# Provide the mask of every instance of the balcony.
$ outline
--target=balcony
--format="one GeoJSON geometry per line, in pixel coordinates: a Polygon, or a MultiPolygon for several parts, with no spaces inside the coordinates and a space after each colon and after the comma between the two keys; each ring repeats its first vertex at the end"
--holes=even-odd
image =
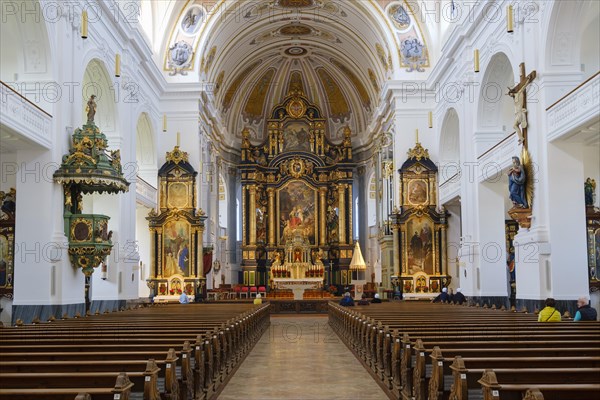
{"type": "Polygon", "coordinates": [[[144,180],[139,176],[137,176],[136,185],[136,198],[137,202],[149,208],[153,209],[157,209],[157,189],[144,180]]]}
{"type": "Polygon", "coordinates": [[[439,201],[441,205],[446,203],[456,197],[460,196],[461,182],[461,173],[456,173],[451,177],[441,184],[439,190],[439,201]]]}
{"type": "Polygon", "coordinates": [[[479,156],[477,160],[477,179],[479,183],[487,181],[498,181],[503,172],[501,171],[511,166],[512,161],[512,156],[520,156],[520,148],[518,144],[518,138],[516,132],[514,132],[507,136],[492,147],[479,156]]]}
{"type": "Polygon", "coordinates": [[[52,139],[51,135],[52,129],[52,116],[4,83],[0,80],[0,93],[1,97],[0,106],[0,125],[1,125],[30,140],[48,149],[52,148],[52,139]]]}
{"type": "Polygon", "coordinates": [[[553,141],[559,139],[564,139],[574,132],[597,122],[600,117],[599,111],[600,107],[600,71],[584,82],[550,106],[547,110],[548,141],[553,141]]]}

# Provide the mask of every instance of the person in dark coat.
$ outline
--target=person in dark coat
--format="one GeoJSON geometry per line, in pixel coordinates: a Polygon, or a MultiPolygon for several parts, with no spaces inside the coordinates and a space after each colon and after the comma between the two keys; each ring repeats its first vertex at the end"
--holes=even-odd
{"type": "Polygon", "coordinates": [[[371,303],[382,303],[382,299],[381,301],[379,294],[375,294],[373,299],[372,299],[371,303]]]}
{"type": "Polygon", "coordinates": [[[583,296],[578,299],[577,303],[578,309],[574,317],[574,321],[597,321],[597,311],[589,305],[589,299],[587,296],[583,296]]]}
{"type": "Polygon", "coordinates": [[[343,297],[339,304],[342,306],[355,306],[354,300],[352,298],[349,292],[346,292],[343,297]]]}
{"type": "Polygon", "coordinates": [[[442,291],[437,297],[432,300],[433,303],[440,302],[445,303],[449,302],[450,298],[447,292],[448,292],[448,290],[445,286],[442,290],[442,291]]]}
{"type": "Polygon", "coordinates": [[[466,300],[466,297],[462,293],[461,288],[457,288],[456,292],[453,297],[453,302],[456,304],[462,305],[466,300]]]}

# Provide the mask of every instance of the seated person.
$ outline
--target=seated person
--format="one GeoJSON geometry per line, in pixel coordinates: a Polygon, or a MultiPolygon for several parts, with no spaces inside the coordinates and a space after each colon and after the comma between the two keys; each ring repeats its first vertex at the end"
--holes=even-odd
{"type": "Polygon", "coordinates": [[[362,306],[368,305],[370,304],[365,293],[363,293],[361,297],[361,300],[358,301],[357,305],[362,306]]]}
{"type": "Polygon", "coordinates": [[[555,307],[556,303],[554,298],[547,298],[545,302],[545,306],[539,314],[538,318],[538,322],[561,322],[561,315],[559,311],[555,307]]]}
{"type": "Polygon", "coordinates": [[[448,303],[450,300],[450,298],[448,294],[448,290],[445,286],[442,290],[442,291],[437,297],[432,300],[433,303],[439,302],[444,303],[448,303]]]}
{"type": "Polygon", "coordinates": [[[379,294],[377,292],[374,296],[374,297],[371,302],[372,303],[382,303],[382,299],[381,301],[379,294]]]}
{"type": "Polygon", "coordinates": [[[260,293],[258,294],[257,294],[255,299],[254,300],[254,305],[261,305],[262,303],[262,297],[260,293]]]}
{"type": "Polygon", "coordinates": [[[342,298],[339,304],[342,306],[355,306],[354,301],[351,296],[349,292],[346,292],[342,298]]]}
{"type": "Polygon", "coordinates": [[[574,321],[597,321],[597,311],[589,305],[590,300],[588,296],[583,296],[578,299],[577,303],[578,309],[574,317],[574,321]]]}
{"type": "Polygon", "coordinates": [[[179,301],[182,304],[187,304],[189,303],[189,299],[186,293],[184,292],[181,293],[179,301]]]}
{"type": "Polygon", "coordinates": [[[454,303],[457,304],[461,305],[466,301],[466,297],[462,293],[461,288],[457,288],[453,298],[454,303]]]}

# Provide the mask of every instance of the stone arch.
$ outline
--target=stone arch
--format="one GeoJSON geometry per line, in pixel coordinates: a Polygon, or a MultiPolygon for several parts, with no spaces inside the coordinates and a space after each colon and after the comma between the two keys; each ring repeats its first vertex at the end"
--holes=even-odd
{"type": "MultiPolygon", "coordinates": [[[[96,125],[104,132],[111,136],[116,135],[118,117],[116,105],[118,101],[118,95],[119,91],[115,89],[115,85],[112,81],[104,62],[94,57],[87,65],[83,74],[82,87],[82,101],[84,106],[92,94],[96,95],[97,111],[95,118],[96,125]]],[[[87,120],[86,115],[85,107],[82,107],[82,119],[83,124],[87,120]]]]}
{"type": "Polygon", "coordinates": [[[598,59],[597,35],[586,38],[588,34],[587,29],[598,31],[598,17],[600,13],[600,4],[594,0],[584,0],[575,2],[552,2],[547,6],[552,7],[548,14],[547,26],[542,37],[546,37],[545,66],[546,71],[558,71],[581,72],[582,59],[594,56],[583,53],[587,49],[584,45],[588,39],[596,44],[590,42],[591,48],[598,59]]]}
{"type": "Polygon", "coordinates": [[[440,152],[440,184],[451,178],[460,171],[461,156],[460,155],[460,121],[457,111],[453,108],[449,108],[446,112],[442,123],[440,135],[440,142],[439,146],[440,152]]]}
{"type": "Polygon", "coordinates": [[[515,81],[514,76],[514,69],[508,56],[503,52],[498,52],[491,57],[489,62],[486,67],[481,86],[478,109],[477,127],[479,131],[489,132],[508,134],[513,132],[512,125],[514,115],[513,102],[512,98],[506,95],[508,88],[513,86],[515,81]]]}
{"type": "Polygon", "coordinates": [[[152,122],[148,114],[144,112],[140,114],[140,115],[137,121],[136,128],[136,152],[137,172],[140,177],[152,185],[156,187],[157,165],[157,153],[154,140],[155,132],[152,122]]]}
{"type": "Polygon", "coordinates": [[[26,97],[36,105],[52,115],[53,105],[60,97],[55,88],[51,89],[53,76],[52,55],[48,32],[43,13],[43,8],[38,0],[25,0],[20,2],[14,2],[3,4],[2,21],[0,28],[0,46],[2,50],[2,56],[0,60],[0,79],[18,92],[30,92],[26,97]],[[30,86],[35,83],[36,87],[30,86]]]}

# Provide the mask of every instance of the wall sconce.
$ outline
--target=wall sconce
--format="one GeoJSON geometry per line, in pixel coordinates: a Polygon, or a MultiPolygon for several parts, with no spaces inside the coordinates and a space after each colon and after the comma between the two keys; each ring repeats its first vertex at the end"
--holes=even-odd
{"type": "Polygon", "coordinates": [[[87,11],[83,10],[81,17],[81,36],[84,40],[88,38],[88,15],[87,11]]]}
{"type": "Polygon", "coordinates": [[[120,77],[121,75],[121,58],[120,54],[117,53],[115,59],[115,77],[120,77]]]}
{"type": "Polygon", "coordinates": [[[480,71],[480,66],[479,51],[480,50],[476,49],[474,51],[474,71],[475,73],[479,73],[480,71]]]}

